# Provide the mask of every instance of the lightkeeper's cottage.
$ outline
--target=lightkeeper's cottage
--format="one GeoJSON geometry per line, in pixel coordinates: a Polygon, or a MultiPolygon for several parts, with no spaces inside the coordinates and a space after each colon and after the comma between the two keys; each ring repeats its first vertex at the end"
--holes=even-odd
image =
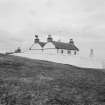
{"type": "Polygon", "coordinates": [[[34,43],[30,48],[31,51],[37,52],[41,52],[51,54],[64,54],[77,55],[77,54],[79,50],[75,45],[73,39],[69,39],[71,40],[67,43],[62,42],[58,41],[54,41],[51,35],[48,35],[47,41],[45,42],[41,42],[39,38],[38,39],[38,35],[35,35],[34,43]]]}

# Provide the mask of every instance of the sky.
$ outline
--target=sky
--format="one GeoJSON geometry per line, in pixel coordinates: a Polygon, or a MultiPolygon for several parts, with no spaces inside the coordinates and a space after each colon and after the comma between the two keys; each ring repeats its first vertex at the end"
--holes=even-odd
{"type": "Polygon", "coordinates": [[[98,56],[100,56],[105,57],[104,52],[105,54],[105,4],[105,0],[0,0],[0,51],[3,51],[12,50],[19,46],[20,46],[24,48],[28,47],[33,43],[33,39],[35,34],[38,34],[41,40],[45,41],[48,34],[50,34],[53,36],[54,40],[62,40],[60,41],[68,42],[70,38],[73,38],[76,44],[79,48],[83,55],[87,54],[88,55],[91,48],[94,49],[94,53],[98,56]]]}

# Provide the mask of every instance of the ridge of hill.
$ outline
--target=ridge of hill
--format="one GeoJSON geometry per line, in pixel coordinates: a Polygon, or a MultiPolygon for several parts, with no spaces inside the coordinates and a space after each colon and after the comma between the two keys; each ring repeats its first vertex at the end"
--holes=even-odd
{"type": "Polygon", "coordinates": [[[105,74],[104,70],[100,69],[101,70],[95,69],[81,68],[70,65],[63,64],[45,61],[39,60],[34,60],[22,57],[18,57],[14,56],[0,54],[0,104],[6,105],[8,102],[8,105],[59,105],[104,105],[105,103],[105,74]]]}

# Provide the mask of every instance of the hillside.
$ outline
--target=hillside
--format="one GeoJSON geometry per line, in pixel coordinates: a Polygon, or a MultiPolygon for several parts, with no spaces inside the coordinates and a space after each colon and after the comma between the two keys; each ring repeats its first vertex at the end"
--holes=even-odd
{"type": "Polygon", "coordinates": [[[100,69],[101,70],[95,69],[91,69],[81,68],[70,65],[65,65],[58,63],[50,62],[39,60],[34,60],[20,57],[12,56],[6,56],[2,54],[0,56],[0,104],[3,105],[56,105],[105,105],[105,74],[104,70],[100,69]]]}

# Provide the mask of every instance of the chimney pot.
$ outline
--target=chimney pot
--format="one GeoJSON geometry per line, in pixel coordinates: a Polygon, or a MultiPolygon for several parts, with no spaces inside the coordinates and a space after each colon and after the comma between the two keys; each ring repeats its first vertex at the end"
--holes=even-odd
{"type": "Polygon", "coordinates": [[[38,35],[35,35],[34,43],[35,41],[35,43],[39,43],[39,40],[38,35]]]}
{"type": "Polygon", "coordinates": [[[52,42],[53,40],[52,36],[50,35],[48,35],[47,42],[52,42]]]}
{"type": "Polygon", "coordinates": [[[74,43],[73,39],[70,39],[69,43],[71,44],[75,44],[74,43]]]}

